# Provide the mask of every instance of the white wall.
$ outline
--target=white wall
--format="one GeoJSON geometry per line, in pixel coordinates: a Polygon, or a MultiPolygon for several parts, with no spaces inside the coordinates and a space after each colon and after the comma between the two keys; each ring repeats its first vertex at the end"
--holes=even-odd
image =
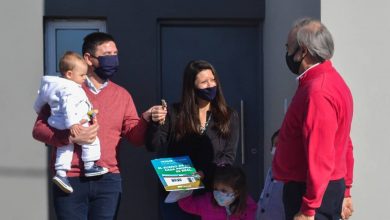
{"type": "Polygon", "coordinates": [[[390,91],[389,87],[390,77],[390,72],[387,66],[390,58],[390,1],[384,0],[367,1],[363,0],[327,0],[321,2],[321,19],[332,33],[335,41],[335,54],[333,60],[336,67],[344,77],[351,89],[354,97],[354,115],[352,133],[355,157],[355,174],[352,194],[355,207],[355,212],[352,219],[361,220],[372,219],[385,220],[390,219],[389,201],[390,195],[389,185],[390,181],[390,141],[389,137],[390,131],[390,91]]]}
{"type": "Polygon", "coordinates": [[[0,39],[2,44],[0,56],[1,72],[0,101],[1,105],[0,126],[0,219],[16,220],[23,219],[35,219],[40,220],[48,218],[48,208],[46,174],[47,161],[45,146],[32,139],[31,132],[36,115],[32,110],[32,106],[39,83],[39,79],[43,72],[43,0],[20,0],[16,1],[10,0],[2,0],[0,4],[0,22],[1,32],[0,39]]]}

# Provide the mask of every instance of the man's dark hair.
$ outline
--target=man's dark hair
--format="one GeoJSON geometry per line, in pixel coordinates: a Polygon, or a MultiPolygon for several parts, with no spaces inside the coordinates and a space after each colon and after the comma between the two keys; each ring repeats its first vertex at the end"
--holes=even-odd
{"type": "Polygon", "coordinates": [[[106,42],[112,41],[115,42],[114,38],[109,34],[101,32],[94,32],[84,37],[84,41],[82,47],[82,54],[89,53],[92,55],[95,55],[96,50],[97,46],[98,46],[106,42]]]}

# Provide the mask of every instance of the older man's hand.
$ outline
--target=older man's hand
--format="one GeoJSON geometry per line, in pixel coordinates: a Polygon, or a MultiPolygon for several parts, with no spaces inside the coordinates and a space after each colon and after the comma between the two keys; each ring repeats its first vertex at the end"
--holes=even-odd
{"type": "Polygon", "coordinates": [[[354,210],[353,207],[352,198],[350,197],[346,197],[348,198],[344,198],[342,208],[341,216],[343,220],[347,220],[348,219],[351,217],[354,210]]]}

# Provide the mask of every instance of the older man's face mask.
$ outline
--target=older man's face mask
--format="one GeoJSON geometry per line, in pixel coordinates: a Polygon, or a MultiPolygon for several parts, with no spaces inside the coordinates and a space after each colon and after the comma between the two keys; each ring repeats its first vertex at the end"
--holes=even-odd
{"type": "Polygon", "coordinates": [[[287,50],[286,55],[285,54],[286,63],[291,72],[297,75],[299,74],[299,69],[302,62],[302,58],[300,61],[295,61],[294,58],[295,54],[299,51],[299,47],[290,55],[289,55],[287,50]]]}

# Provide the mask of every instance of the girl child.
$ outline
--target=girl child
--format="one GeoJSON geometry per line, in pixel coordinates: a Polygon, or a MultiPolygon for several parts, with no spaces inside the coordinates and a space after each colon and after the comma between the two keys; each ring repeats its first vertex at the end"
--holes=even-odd
{"type": "MultiPolygon", "coordinates": [[[[272,174],[272,166],[268,170],[266,179],[264,185],[263,189],[258,202],[257,215],[257,220],[281,220],[285,219],[283,201],[283,186],[284,186],[283,182],[274,180],[272,174]]],[[[277,148],[279,129],[271,137],[271,153],[272,158],[277,148]]]]}
{"type": "Polygon", "coordinates": [[[202,220],[254,220],[257,206],[253,199],[247,194],[245,174],[241,168],[232,166],[227,166],[223,167],[218,167],[215,172],[214,183],[213,182],[214,192],[207,192],[201,195],[194,195],[181,199],[178,203],[181,209],[182,209],[186,212],[200,216],[202,220]]]}

